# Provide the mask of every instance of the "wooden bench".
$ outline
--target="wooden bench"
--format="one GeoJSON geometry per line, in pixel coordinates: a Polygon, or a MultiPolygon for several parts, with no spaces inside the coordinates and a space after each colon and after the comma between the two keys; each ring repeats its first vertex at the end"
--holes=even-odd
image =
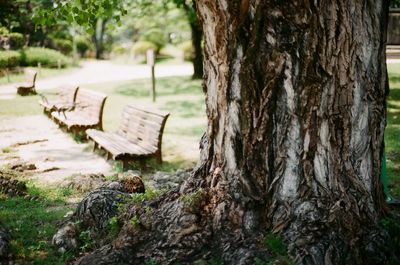
{"type": "Polygon", "coordinates": [[[37,72],[33,70],[26,70],[25,73],[25,82],[17,86],[17,94],[23,96],[31,94],[35,95],[36,93],[35,85],[37,74],[37,72]]]}
{"type": "Polygon", "coordinates": [[[50,114],[51,112],[56,111],[60,112],[63,111],[71,111],[74,109],[75,105],[76,96],[79,89],[79,87],[70,85],[68,86],[63,86],[58,89],[57,94],[57,98],[48,100],[47,98],[43,97],[41,101],[39,101],[39,103],[44,109],[43,108],[44,113],[50,114]]]}
{"type": "Polygon", "coordinates": [[[152,110],[146,110],[138,108],[132,105],[127,105],[122,112],[121,122],[119,128],[116,132],[106,132],[91,129],[86,131],[87,137],[94,141],[94,150],[97,148],[101,148],[107,152],[107,159],[121,160],[123,164],[123,169],[126,169],[129,161],[136,160],[141,162],[150,157],[155,157],[158,163],[162,163],[162,154],[161,150],[162,142],[162,137],[165,124],[169,114],[152,110]]]}
{"type": "Polygon", "coordinates": [[[71,111],[55,111],[51,113],[51,116],[55,122],[67,128],[67,131],[71,131],[76,134],[80,132],[84,133],[86,129],[90,129],[93,128],[97,129],[102,130],[102,118],[104,105],[107,97],[105,94],[85,89],[79,89],[76,96],[75,105],[74,109],[71,111]]]}

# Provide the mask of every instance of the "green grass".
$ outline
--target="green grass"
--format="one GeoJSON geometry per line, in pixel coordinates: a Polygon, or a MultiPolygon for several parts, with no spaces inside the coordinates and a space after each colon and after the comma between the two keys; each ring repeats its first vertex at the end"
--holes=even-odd
{"type": "Polygon", "coordinates": [[[389,181],[389,190],[391,195],[396,197],[400,197],[400,64],[388,64],[388,68],[390,84],[390,91],[389,96],[387,101],[388,113],[387,125],[385,133],[385,146],[387,157],[387,166],[389,181]]]}
{"type": "Polygon", "coordinates": [[[11,232],[12,238],[10,244],[11,251],[16,259],[16,264],[66,264],[66,261],[73,256],[68,253],[61,255],[51,244],[51,240],[58,228],[63,217],[68,211],[72,210],[72,206],[67,204],[65,200],[71,193],[64,190],[49,190],[36,187],[32,185],[28,185],[28,193],[34,196],[39,196],[40,200],[32,200],[22,197],[9,197],[0,193],[0,220],[11,232]]]}
{"type": "Polygon", "coordinates": [[[15,98],[11,100],[7,99],[0,99],[0,116],[19,116],[34,115],[38,115],[42,113],[42,109],[38,103],[40,96],[16,96],[15,98]]]}
{"type": "MultiPolygon", "coordinates": [[[[38,71],[38,78],[43,78],[58,75],[64,74],[68,72],[73,70],[74,68],[53,69],[49,68],[41,68],[40,70],[36,67],[30,67],[30,69],[34,69],[34,70],[38,71]]],[[[11,83],[24,81],[25,77],[23,72],[19,73],[11,73],[7,76],[8,75],[2,76],[0,78],[0,85],[10,84],[11,83]]]]}

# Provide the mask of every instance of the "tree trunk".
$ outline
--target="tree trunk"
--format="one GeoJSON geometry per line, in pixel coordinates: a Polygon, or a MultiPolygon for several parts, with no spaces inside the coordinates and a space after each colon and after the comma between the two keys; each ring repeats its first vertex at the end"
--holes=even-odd
{"type": "Polygon", "coordinates": [[[108,19],[101,19],[100,22],[100,26],[99,24],[99,20],[96,19],[95,23],[94,24],[94,32],[92,35],[92,40],[95,45],[96,60],[97,59],[101,59],[103,58],[104,48],[104,36],[106,23],[108,22],[108,19]]]}
{"type": "Polygon", "coordinates": [[[343,1],[276,1],[218,1],[198,0],[197,4],[198,12],[202,19],[205,38],[205,86],[207,93],[208,136],[209,148],[203,172],[218,172],[219,182],[225,183],[227,193],[233,198],[230,209],[215,213],[222,216],[237,216],[241,227],[249,232],[260,228],[260,223],[268,224],[275,232],[283,232],[289,243],[289,250],[291,254],[319,264],[326,262],[353,264],[359,263],[364,257],[359,255],[349,256],[344,254],[353,251],[351,246],[364,243],[359,238],[365,239],[373,227],[377,225],[384,204],[380,179],[381,162],[386,116],[385,100],[388,86],[386,72],[385,49],[386,24],[388,9],[386,1],[343,1]]]}
{"type": "Polygon", "coordinates": [[[201,26],[198,20],[194,20],[196,21],[190,22],[191,33],[192,39],[192,49],[193,47],[192,60],[193,66],[194,68],[193,79],[199,79],[203,77],[203,51],[201,45],[202,38],[203,36],[201,26]]]}
{"type": "Polygon", "coordinates": [[[126,224],[115,242],[81,259],[79,264],[98,264],[102,260],[122,261],[137,264],[153,258],[161,264],[190,263],[216,255],[226,264],[254,264],[257,258],[268,262],[269,254],[263,250],[262,242],[263,234],[269,230],[283,234],[288,244],[288,253],[300,264],[383,264],[387,263],[386,235],[378,227],[378,221],[384,211],[384,202],[380,174],[386,111],[385,100],[388,90],[385,56],[385,44],[388,3],[382,0],[263,1],[197,0],[197,11],[202,23],[205,42],[205,73],[204,88],[206,96],[208,127],[201,144],[201,158],[192,176],[178,191],[174,191],[157,200],[140,206],[134,205],[126,214],[126,220],[134,216],[141,222],[139,228],[126,224]]]}

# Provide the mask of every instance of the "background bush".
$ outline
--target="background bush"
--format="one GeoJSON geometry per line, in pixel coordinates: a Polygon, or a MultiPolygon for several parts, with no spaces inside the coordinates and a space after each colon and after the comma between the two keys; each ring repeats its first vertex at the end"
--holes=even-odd
{"type": "Polygon", "coordinates": [[[152,49],[156,51],[157,50],[157,46],[154,43],[146,41],[138,41],[132,46],[131,50],[133,54],[133,55],[138,56],[146,56],[146,54],[147,50],[152,49]]]}
{"type": "Polygon", "coordinates": [[[23,34],[19,33],[9,33],[8,35],[10,48],[14,50],[20,49],[24,46],[25,42],[25,40],[23,34]]]}
{"type": "Polygon", "coordinates": [[[188,61],[190,61],[192,58],[192,51],[193,53],[192,45],[191,41],[186,41],[178,45],[178,48],[182,51],[184,55],[184,59],[188,61]]]}
{"type": "Polygon", "coordinates": [[[155,28],[149,30],[142,35],[140,39],[142,41],[149,42],[155,45],[156,47],[155,51],[158,53],[160,49],[166,45],[167,43],[167,39],[163,31],[157,28],[155,28]]]}
{"type": "Polygon", "coordinates": [[[67,55],[71,53],[73,49],[72,41],[65,39],[54,39],[53,41],[56,48],[59,51],[65,55],[67,55]]]}
{"type": "Polygon", "coordinates": [[[80,55],[81,57],[85,57],[85,55],[88,51],[92,49],[92,43],[90,41],[83,37],[77,37],[75,40],[77,51],[80,55]]]}
{"type": "Polygon", "coordinates": [[[60,62],[62,67],[64,67],[70,63],[69,59],[58,51],[46,48],[30,47],[21,51],[21,66],[37,66],[39,62],[43,67],[58,67],[58,59],[60,62]]]}
{"type": "Polygon", "coordinates": [[[20,63],[21,56],[19,52],[15,51],[0,51],[0,69],[11,68],[18,66],[20,63]]]}
{"type": "Polygon", "coordinates": [[[116,56],[125,54],[129,51],[128,50],[127,48],[120,45],[114,45],[112,48],[111,53],[116,56]]]}

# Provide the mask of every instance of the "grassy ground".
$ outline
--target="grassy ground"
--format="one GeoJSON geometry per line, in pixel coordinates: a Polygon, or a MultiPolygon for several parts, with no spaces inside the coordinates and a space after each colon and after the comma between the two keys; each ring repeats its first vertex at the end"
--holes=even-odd
{"type": "Polygon", "coordinates": [[[387,155],[387,165],[389,180],[389,188],[391,195],[396,197],[400,197],[400,64],[389,64],[388,68],[390,83],[390,91],[387,103],[388,115],[386,132],[385,133],[385,147],[387,155]]]}
{"type": "MultiPolygon", "coordinates": [[[[37,67],[31,68],[29,68],[37,71],[40,78],[42,78],[63,74],[74,69],[72,68],[59,69],[43,68],[39,69],[37,67]]],[[[8,75],[1,76],[0,79],[0,85],[10,84],[11,83],[24,81],[25,76],[23,72],[19,73],[12,73],[8,75]]]]}
{"type": "Polygon", "coordinates": [[[15,264],[64,264],[72,256],[67,253],[63,255],[57,253],[55,248],[52,247],[51,240],[65,214],[69,211],[73,210],[74,206],[65,202],[66,198],[71,194],[66,190],[50,190],[40,189],[32,185],[28,185],[28,193],[39,198],[36,200],[25,199],[24,197],[8,197],[0,192],[0,209],[1,215],[0,219],[12,233],[12,239],[10,242],[10,247],[16,262],[15,264]]]}

